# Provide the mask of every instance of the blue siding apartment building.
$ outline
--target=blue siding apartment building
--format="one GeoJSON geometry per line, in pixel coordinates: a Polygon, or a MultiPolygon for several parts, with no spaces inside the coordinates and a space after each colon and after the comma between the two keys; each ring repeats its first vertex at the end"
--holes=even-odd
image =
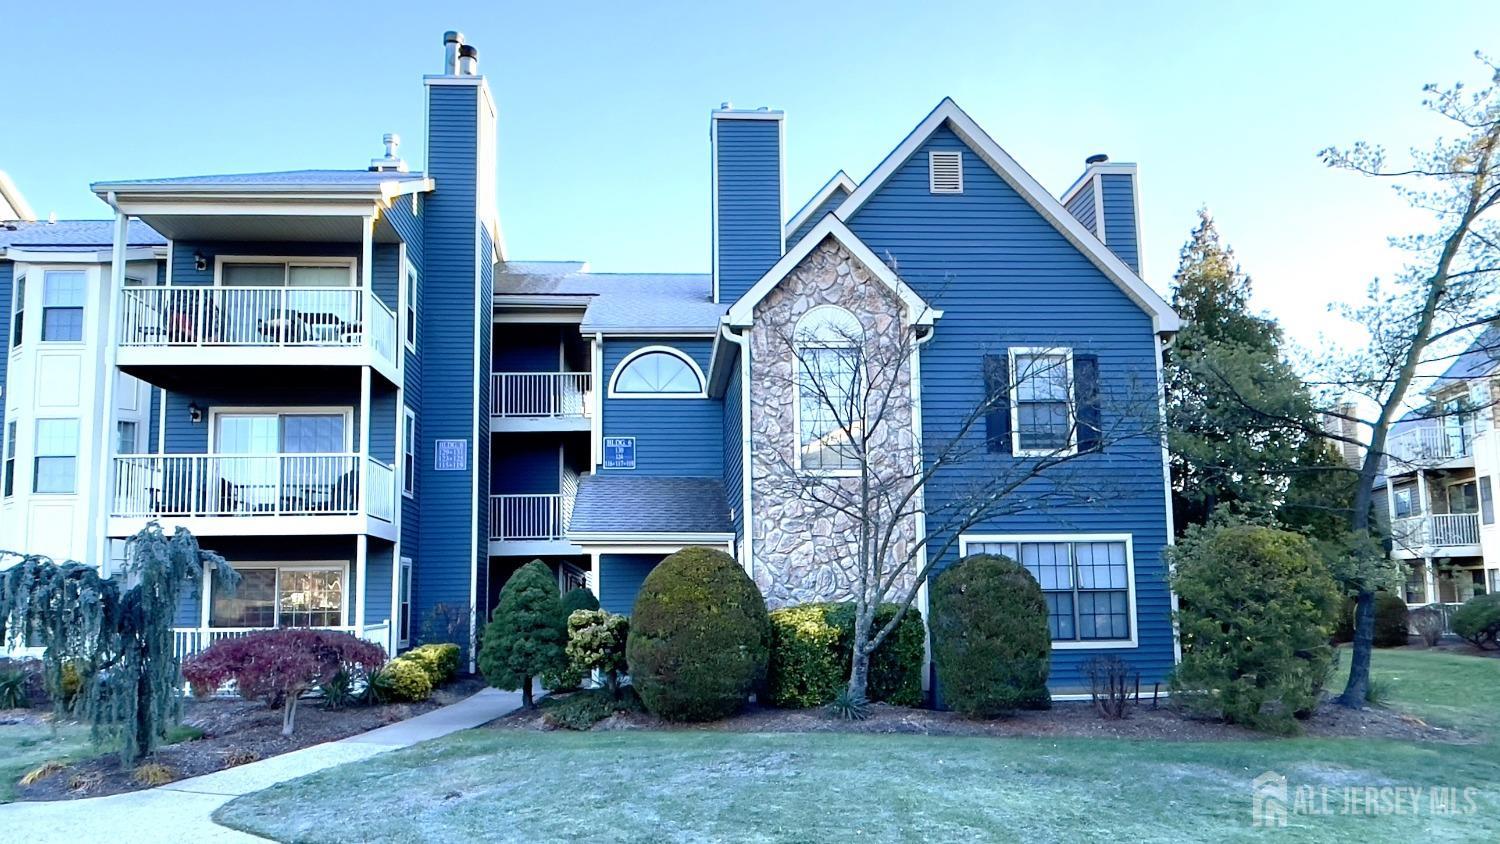
{"type": "MultiPolygon", "coordinates": [[[[1140,279],[1136,166],[1095,159],[1059,199],[1046,191],[950,99],[937,105],[862,183],[840,172],[793,214],[783,201],[784,114],[724,106],[711,112],[710,273],[594,274],[584,263],[510,260],[496,213],[496,107],[473,48],[449,32],[445,72],[425,77],[427,161],[419,173],[398,158],[395,138],[368,168],[95,182],[92,189],[116,214],[114,222],[0,224],[0,323],[14,327],[5,380],[5,520],[16,544],[107,562],[148,521],[185,526],[243,571],[244,583],[233,597],[206,586],[180,607],[178,644],[186,652],[249,628],[295,625],[343,628],[399,650],[420,637],[423,619],[440,617],[472,632],[488,616],[508,575],[532,558],[547,561],[563,586],[587,586],[609,610],[629,613],[642,580],[665,555],[694,544],[731,552],[775,605],[849,596],[839,554],[851,525],[788,491],[803,478],[844,485],[852,470],[834,429],[791,372],[793,358],[827,348],[828,327],[851,327],[873,346],[911,335],[914,351],[897,368],[893,438],[930,468],[942,443],[958,443],[969,459],[939,467],[900,526],[903,545],[939,571],[969,552],[992,551],[1020,558],[1047,591],[1055,642],[1054,693],[1078,692],[1081,662],[1096,654],[1120,654],[1155,683],[1176,660],[1164,553],[1171,537],[1165,458],[1158,430],[1161,350],[1179,326],[1175,313],[1140,279]],[[89,383],[75,423],[60,426],[42,381],[63,306],[81,308],[89,383]],[[935,515],[962,509],[974,489],[1045,455],[1076,455],[1062,467],[1091,494],[1058,497],[1061,480],[1024,483],[1006,508],[959,525],[935,515]],[[72,261],[92,261],[83,296],[61,281],[72,261]],[[59,489],[74,495],[66,522],[47,515],[59,489]],[[963,424],[984,405],[983,425],[963,424]]],[[[926,583],[908,580],[925,610],[926,583]]]]}

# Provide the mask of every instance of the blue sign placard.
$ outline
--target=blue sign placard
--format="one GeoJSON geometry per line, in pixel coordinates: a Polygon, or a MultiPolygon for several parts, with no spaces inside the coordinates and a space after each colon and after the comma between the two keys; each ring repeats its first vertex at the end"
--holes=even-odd
{"type": "Polygon", "coordinates": [[[636,437],[602,437],[603,455],[603,469],[634,469],[636,465],[636,437]]]}
{"type": "Polygon", "coordinates": [[[434,471],[467,471],[467,439],[437,439],[435,442],[434,471]]]}

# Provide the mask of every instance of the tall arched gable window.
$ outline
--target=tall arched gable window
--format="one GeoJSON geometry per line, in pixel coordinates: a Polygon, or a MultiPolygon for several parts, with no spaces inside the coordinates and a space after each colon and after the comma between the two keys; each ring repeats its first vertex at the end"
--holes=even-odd
{"type": "Polygon", "coordinates": [[[837,306],[823,305],[810,309],[798,322],[793,336],[798,366],[796,393],[797,466],[804,470],[835,473],[851,472],[859,468],[857,441],[861,433],[864,330],[858,319],[850,312],[837,306]]]}
{"type": "Polygon", "coordinates": [[[675,348],[665,346],[648,346],[627,355],[616,367],[610,381],[608,393],[611,398],[700,398],[705,396],[703,372],[691,358],[675,348]]]}

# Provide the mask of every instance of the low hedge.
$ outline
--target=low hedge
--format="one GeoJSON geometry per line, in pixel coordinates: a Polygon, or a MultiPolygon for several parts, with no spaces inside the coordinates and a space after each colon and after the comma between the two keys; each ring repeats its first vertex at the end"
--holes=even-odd
{"type": "MultiPolygon", "coordinates": [[[[790,606],[771,612],[772,640],[765,701],[774,706],[794,709],[829,704],[847,683],[851,664],[855,607],[852,602],[828,602],[790,606]]],[[[866,698],[904,706],[919,706],[923,701],[921,674],[924,652],[925,630],[920,612],[909,608],[901,623],[871,656],[866,698]]],[[[873,628],[877,631],[895,616],[900,607],[888,603],[877,610],[873,628]]]]}
{"type": "Polygon", "coordinates": [[[1406,646],[1409,640],[1409,612],[1403,597],[1391,592],[1381,591],[1376,594],[1375,605],[1374,647],[1382,648],[1406,646]]]}
{"type": "Polygon", "coordinates": [[[1451,618],[1451,626],[1454,633],[1477,647],[1484,648],[1492,648],[1500,646],[1500,593],[1474,596],[1455,611],[1451,618]]]}
{"type": "Polygon", "coordinates": [[[402,657],[389,662],[374,674],[371,681],[375,686],[379,697],[389,701],[408,702],[420,702],[429,699],[433,688],[430,676],[424,666],[416,661],[402,657]]]}
{"type": "Polygon", "coordinates": [[[453,643],[433,643],[419,646],[402,655],[400,659],[409,660],[421,666],[428,674],[431,686],[436,687],[452,679],[458,671],[460,658],[460,650],[458,645],[453,643]]]}

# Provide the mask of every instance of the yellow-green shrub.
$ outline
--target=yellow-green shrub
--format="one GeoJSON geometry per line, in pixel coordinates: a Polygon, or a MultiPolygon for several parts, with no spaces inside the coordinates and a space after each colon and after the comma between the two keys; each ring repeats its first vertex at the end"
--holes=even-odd
{"type": "Polygon", "coordinates": [[[431,696],[432,684],[429,674],[423,665],[415,661],[402,657],[389,662],[373,676],[372,681],[384,699],[395,701],[416,702],[425,701],[431,696]]]}
{"type": "MultiPolygon", "coordinates": [[[[802,604],[772,612],[772,647],[768,673],[766,699],[771,705],[792,708],[829,704],[848,680],[852,656],[855,607],[852,602],[802,604]]],[[[867,700],[917,707],[923,703],[921,675],[924,657],[925,629],[920,611],[909,608],[896,628],[871,655],[866,692],[867,700]]],[[[890,621],[900,609],[896,604],[882,604],[876,612],[871,635],[890,621]]]]}
{"type": "Polygon", "coordinates": [[[433,643],[420,646],[399,657],[419,664],[427,673],[432,686],[436,687],[446,682],[456,675],[459,666],[460,654],[459,645],[452,643],[433,643]]]}

